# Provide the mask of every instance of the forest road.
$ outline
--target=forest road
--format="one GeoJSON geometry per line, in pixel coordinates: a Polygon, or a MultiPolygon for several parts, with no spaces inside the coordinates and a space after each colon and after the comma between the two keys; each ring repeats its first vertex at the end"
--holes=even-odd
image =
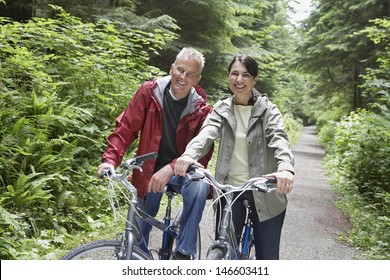
{"type": "MultiPolygon", "coordinates": [[[[309,127],[304,127],[297,143],[293,148],[296,176],[295,174],[293,192],[287,196],[289,200],[286,216],[282,232],[280,255],[280,259],[285,260],[352,260],[358,258],[359,252],[356,248],[351,247],[339,241],[339,234],[348,231],[350,226],[346,217],[339,211],[335,205],[336,196],[329,185],[322,166],[322,161],[325,155],[324,149],[319,145],[315,126],[309,127]]],[[[201,232],[201,259],[205,259],[205,255],[214,235],[213,231],[214,227],[213,211],[210,199],[206,205],[200,226],[201,232]]],[[[153,238],[152,232],[150,243],[159,242],[153,238]]]]}

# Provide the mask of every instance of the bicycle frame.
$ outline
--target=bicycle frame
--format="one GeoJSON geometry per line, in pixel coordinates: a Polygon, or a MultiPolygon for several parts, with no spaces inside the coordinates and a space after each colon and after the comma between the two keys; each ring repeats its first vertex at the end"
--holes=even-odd
{"type": "Polygon", "coordinates": [[[136,226],[137,224],[135,217],[135,212],[130,210],[132,206],[137,207],[137,199],[133,195],[130,202],[132,205],[129,205],[129,209],[126,221],[125,235],[127,240],[127,244],[126,256],[125,260],[130,260],[132,256],[132,253],[135,240],[137,240],[137,243],[140,244],[141,238],[142,240],[141,235],[137,225],[136,231],[134,231],[134,223],[136,226]]]}
{"type": "MultiPolygon", "coordinates": [[[[136,219],[138,217],[144,220],[151,225],[163,232],[162,245],[158,253],[160,257],[160,259],[165,260],[169,259],[174,238],[176,238],[177,234],[175,230],[177,227],[177,222],[171,226],[171,209],[172,211],[171,203],[172,199],[175,194],[171,191],[167,191],[166,193],[168,197],[168,204],[163,222],[156,219],[138,207],[137,190],[127,179],[128,172],[132,169],[138,169],[142,171],[141,166],[144,160],[150,159],[156,157],[158,153],[152,153],[137,157],[132,161],[130,160],[125,162],[120,166],[124,167],[124,172],[119,175],[113,170],[107,170],[106,175],[110,174],[115,174],[118,176],[113,176],[116,180],[123,184],[131,194],[131,198],[129,204],[124,235],[122,239],[122,250],[126,252],[119,252],[119,258],[130,260],[132,256],[134,246],[141,247],[145,242],[136,219]]],[[[153,258],[150,252],[148,252],[151,259],[153,258]]]]}
{"type": "Polygon", "coordinates": [[[177,234],[175,230],[178,226],[176,221],[175,220],[172,227],[171,224],[171,210],[172,212],[171,202],[174,195],[171,191],[167,193],[168,199],[168,204],[166,208],[165,216],[163,220],[163,224],[164,228],[163,232],[162,245],[160,250],[159,251],[158,256],[159,254],[161,260],[167,260],[171,257],[172,251],[173,239],[177,237],[177,234]]]}
{"type": "MultiPolygon", "coordinates": [[[[126,254],[125,259],[131,259],[133,247],[136,243],[136,246],[141,247],[141,244],[145,244],[144,239],[141,232],[139,228],[138,222],[136,220],[137,216],[156,228],[163,232],[162,244],[158,254],[161,260],[168,260],[171,254],[171,250],[174,238],[176,238],[177,234],[175,230],[177,226],[174,221],[173,225],[171,225],[171,202],[174,195],[172,192],[167,192],[168,200],[168,204],[163,222],[161,222],[138,207],[138,201],[134,193],[132,196],[129,207],[126,221],[125,236],[124,241],[126,245],[126,254]]],[[[152,258],[152,256],[149,251],[150,258],[152,258]]]]}
{"type": "Polygon", "coordinates": [[[218,227],[218,235],[215,241],[210,246],[207,253],[208,256],[214,249],[219,249],[223,254],[223,259],[231,260],[248,259],[249,257],[249,248],[253,245],[252,224],[250,217],[251,210],[246,200],[243,202],[246,208],[246,215],[244,223],[244,231],[242,236],[242,240],[238,244],[234,227],[232,220],[232,206],[235,201],[233,192],[240,192],[241,194],[246,191],[259,191],[265,193],[274,191],[276,189],[270,186],[276,183],[276,179],[271,177],[271,178],[258,177],[250,179],[238,188],[231,185],[226,185],[218,183],[213,175],[206,169],[195,166],[191,166],[187,175],[193,180],[199,180],[206,177],[210,184],[217,190],[226,192],[216,199],[224,198],[225,205],[224,205],[218,227]]]}

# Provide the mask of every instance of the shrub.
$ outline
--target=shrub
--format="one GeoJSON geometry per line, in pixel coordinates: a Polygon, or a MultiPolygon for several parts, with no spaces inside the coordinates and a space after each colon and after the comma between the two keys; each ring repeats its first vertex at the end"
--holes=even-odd
{"type": "Polygon", "coordinates": [[[333,153],[327,154],[327,163],[333,184],[337,192],[341,194],[340,207],[349,214],[354,227],[348,239],[355,244],[366,250],[370,258],[389,258],[390,236],[389,228],[390,224],[390,157],[390,123],[386,117],[363,110],[353,113],[336,125],[333,153]]]}
{"type": "Polygon", "coordinates": [[[318,134],[320,144],[328,151],[326,152],[331,152],[335,131],[336,130],[334,121],[330,121],[323,125],[318,134]]]}
{"type": "Polygon", "coordinates": [[[106,135],[112,130],[113,120],[126,105],[137,87],[146,79],[159,73],[158,69],[148,65],[149,53],[154,52],[171,37],[157,31],[153,34],[134,30],[119,29],[117,24],[106,21],[85,24],[56,6],[52,8],[58,11],[58,19],[47,19],[35,18],[25,23],[12,22],[4,18],[0,18],[0,202],[0,258],[10,259],[19,258],[36,258],[37,254],[41,255],[52,246],[58,245],[68,232],[75,230],[92,230],[89,221],[97,219],[109,211],[109,206],[105,199],[105,192],[100,183],[94,176],[106,135]],[[36,253],[29,249],[35,244],[41,244],[36,253]]]}

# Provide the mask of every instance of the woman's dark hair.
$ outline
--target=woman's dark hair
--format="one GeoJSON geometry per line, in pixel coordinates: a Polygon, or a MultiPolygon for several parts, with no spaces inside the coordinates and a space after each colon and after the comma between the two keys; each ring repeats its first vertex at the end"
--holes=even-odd
{"type": "Polygon", "coordinates": [[[236,62],[240,62],[245,65],[247,69],[249,74],[250,74],[254,77],[257,77],[258,75],[258,65],[256,61],[251,57],[246,55],[236,55],[231,62],[228,68],[228,73],[230,73],[232,65],[236,62]]]}

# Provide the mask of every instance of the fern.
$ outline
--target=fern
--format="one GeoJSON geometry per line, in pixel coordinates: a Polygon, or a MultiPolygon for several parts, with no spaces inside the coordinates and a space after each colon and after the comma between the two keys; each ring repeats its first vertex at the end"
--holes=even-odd
{"type": "Polygon", "coordinates": [[[16,229],[20,227],[20,225],[18,221],[18,217],[15,215],[9,212],[4,208],[0,205],[0,224],[5,225],[7,225],[11,226],[16,229]]]}

